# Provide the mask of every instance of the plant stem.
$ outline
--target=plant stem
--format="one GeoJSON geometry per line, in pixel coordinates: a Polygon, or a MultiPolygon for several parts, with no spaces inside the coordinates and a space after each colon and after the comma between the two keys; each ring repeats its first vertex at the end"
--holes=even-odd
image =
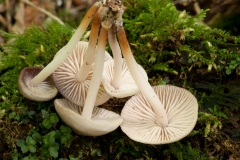
{"type": "Polygon", "coordinates": [[[94,62],[94,58],[95,54],[96,46],[97,43],[100,26],[103,16],[108,12],[109,8],[110,7],[101,7],[94,18],[92,25],[90,34],[90,38],[87,50],[86,51],[82,66],[80,68],[78,72],[77,73],[76,78],[78,82],[81,82],[85,80],[89,73],[92,67],[92,65],[94,62]]]}
{"type": "Polygon", "coordinates": [[[95,69],[93,72],[92,79],[91,79],[89,88],[87,94],[84,107],[81,115],[87,119],[91,119],[92,113],[97,95],[102,78],[103,69],[104,65],[105,49],[106,44],[107,40],[107,30],[102,27],[100,32],[98,44],[97,45],[97,49],[94,67],[95,69]]]}
{"type": "Polygon", "coordinates": [[[108,32],[108,41],[113,54],[114,60],[114,69],[113,78],[111,84],[115,89],[118,89],[120,82],[122,70],[122,56],[120,47],[118,43],[114,29],[114,27],[112,27],[108,32]]]}
{"type": "Polygon", "coordinates": [[[67,45],[58,51],[58,56],[55,57],[39,74],[30,81],[30,85],[32,86],[36,86],[46,79],[49,75],[55,71],[58,67],[60,65],[65,61],[69,54],[71,54],[72,51],[82,36],[98,10],[101,4],[101,2],[96,2],[89,10],[84,17],[82,21],[77,29],[67,44],[67,45]]]}
{"type": "Polygon", "coordinates": [[[168,118],[166,114],[166,112],[163,105],[154,91],[152,87],[143,75],[139,69],[135,60],[132,53],[128,42],[126,36],[125,32],[123,27],[119,27],[118,33],[117,33],[121,48],[123,55],[129,70],[135,82],[139,88],[143,95],[147,100],[150,104],[155,114],[156,118],[156,122],[158,125],[159,126],[164,128],[164,127],[168,126],[168,118]]]}

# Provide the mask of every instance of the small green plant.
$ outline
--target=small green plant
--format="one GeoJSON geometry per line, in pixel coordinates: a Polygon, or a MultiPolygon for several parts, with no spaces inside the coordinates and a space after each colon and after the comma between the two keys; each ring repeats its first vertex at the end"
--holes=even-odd
{"type": "Polygon", "coordinates": [[[21,148],[22,153],[26,153],[28,152],[35,153],[36,151],[36,142],[31,136],[27,136],[25,140],[23,139],[19,139],[16,144],[17,144],[17,146],[21,148]]]}
{"type": "Polygon", "coordinates": [[[56,141],[55,139],[59,138],[60,136],[60,135],[59,131],[52,131],[48,133],[44,136],[43,137],[43,144],[41,148],[42,152],[42,154],[46,156],[46,157],[50,157],[46,155],[50,155],[52,157],[57,158],[59,153],[58,154],[59,149],[59,145],[56,141]]]}
{"type": "Polygon", "coordinates": [[[25,124],[29,123],[30,119],[34,118],[33,117],[34,114],[35,116],[36,112],[32,110],[31,111],[27,111],[29,110],[25,107],[20,107],[18,108],[13,108],[15,109],[11,112],[10,112],[8,116],[9,118],[14,120],[23,122],[25,124]]]}
{"type": "Polygon", "coordinates": [[[21,119],[24,124],[25,124],[29,123],[30,119],[34,118],[33,117],[36,113],[36,112],[32,110],[30,111],[29,111],[26,109],[21,109],[21,116],[22,114],[21,119]]]}
{"type": "Polygon", "coordinates": [[[57,158],[59,155],[59,150],[65,147],[69,147],[73,140],[72,131],[69,127],[61,125],[59,130],[53,130],[42,136],[40,133],[36,132],[36,130],[30,131],[35,133],[31,134],[31,136],[27,136],[26,139],[19,139],[16,143],[16,145],[20,148],[21,152],[22,153],[18,153],[16,149],[12,154],[13,160],[15,157],[15,159],[19,157],[31,158],[35,158],[36,155],[44,159],[47,158],[52,158],[50,157],[57,158]]]}
{"type": "Polygon", "coordinates": [[[69,127],[65,126],[61,125],[63,126],[60,126],[61,135],[60,138],[61,144],[63,144],[67,147],[69,147],[72,141],[73,141],[73,137],[71,133],[72,133],[72,131],[69,127]]]}
{"type": "Polygon", "coordinates": [[[20,114],[18,114],[14,111],[9,114],[9,118],[12,119],[19,121],[20,119],[20,114]]]}
{"type": "Polygon", "coordinates": [[[50,132],[43,136],[43,139],[41,149],[42,154],[40,154],[44,157],[52,157],[57,158],[59,154],[59,150],[62,144],[63,145],[66,147],[69,147],[73,140],[73,136],[71,134],[72,130],[68,127],[64,126],[60,126],[60,130],[55,130],[50,132]]]}
{"type": "Polygon", "coordinates": [[[50,129],[52,126],[57,124],[59,120],[59,119],[56,113],[50,113],[50,114],[46,111],[45,110],[41,110],[42,114],[42,116],[44,119],[42,122],[42,124],[45,128],[50,129]]]}
{"type": "Polygon", "coordinates": [[[226,74],[228,75],[232,73],[232,71],[236,69],[237,67],[238,65],[239,67],[240,61],[240,57],[236,57],[238,58],[235,60],[231,60],[229,64],[227,64],[229,65],[225,67],[226,69],[226,74]]]}

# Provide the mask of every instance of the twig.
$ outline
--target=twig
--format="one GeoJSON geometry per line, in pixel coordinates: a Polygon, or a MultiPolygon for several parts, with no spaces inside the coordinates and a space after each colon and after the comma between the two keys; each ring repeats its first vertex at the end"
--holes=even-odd
{"type": "Polygon", "coordinates": [[[46,10],[37,6],[28,0],[20,0],[20,1],[25,3],[33,7],[41,12],[45,14],[51,18],[59,22],[60,24],[64,25],[64,22],[54,15],[46,10]]]}
{"type": "Polygon", "coordinates": [[[6,15],[7,25],[8,31],[11,31],[12,25],[11,26],[11,21],[10,8],[10,4],[9,0],[7,0],[5,1],[6,5],[6,15]]]}
{"type": "Polygon", "coordinates": [[[197,15],[198,14],[201,12],[201,9],[198,2],[196,2],[192,5],[194,6],[194,9],[197,15]]]}

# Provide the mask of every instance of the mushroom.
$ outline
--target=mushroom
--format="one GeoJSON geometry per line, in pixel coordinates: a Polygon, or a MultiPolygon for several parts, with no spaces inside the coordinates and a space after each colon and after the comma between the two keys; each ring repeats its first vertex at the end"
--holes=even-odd
{"type": "MultiPolygon", "coordinates": [[[[84,105],[90,83],[91,78],[93,73],[94,65],[91,65],[91,69],[87,76],[85,80],[79,82],[77,79],[77,74],[83,63],[83,60],[85,56],[86,51],[89,45],[88,46],[89,42],[79,41],[75,48],[72,52],[62,64],[53,72],[52,76],[56,86],[58,90],[65,98],[74,103],[77,105],[82,106],[84,105]]],[[[97,97],[95,102],[95,106],[101,105],[102,104],[106,102],[111,96],[107,93],[103,87],[104,86],[100,86],[97,97]]],[[[105,57],[104,61],[106,61],[113,58],[108,54],[110,53],[105,52],[105,57]]]]}
{"type": "Polygon", "coordinates": [[[23,69],[22,70],[18,78],[18,87],[22,95],[27,98],[31,100],[38,101],[47,101],[55,97],[58,92],[51,78],[49,77],[46,79],[41,83],[36,86],[31,86],[30,84],[30,80],[39,73],[42,69],[41,67],[27,67],[23,69]]]}
{"type": "Polygon", "coordinates": [[[123,132],[129,137],[134,140],[138,142],[149,144],[162,144],[171,143],[179,140],[183,138],[189,134],[192,130],[197,122],[198,114],[198,104],[196,98],[187,90],[179,87],[168,85],[163,85],[159,86],[154,86],[153,88],[161,102],[162,102],[165,110],[166,110],[168,119],[168,126],[164,127],[158,126],[156,121],[156,117],[154,111],[148,101],[145,97],[141,92],[134,96],[129,99],[122,110],[121,115],[123,118],[123,123],[120,125],[123,132]]]}
{"type": "Polygon", "coordinates": [[[114,130],[122,123],[123,119],[117,114],[111,111],[102,108],[96,107],[93,108],[92,115],[90,120],[85,118],[86,117],[81,116],[83,108],[65,99],[55,99],[54,103],[56,111],[64,122],[73,129],[74,132],[80,135],[89,136],[100,136],[108,133],[114,130]]]}
{"type": "MultiPolygon", "coordinates": [[[[121,48],[123,55],[129,70],[135,82],[139,88],[141,92],[141,93],[146,99],[148,103],[153,111],[154,114],[153,114],[155,121],[157,127],[163,129],[166,133],[167,134],[169,132],[166,132],[169,125],[175,130],[177,131],[179,126],[174,127],[170,125],[170,120],[162,103],[157,95],[149,83],[146,79],[144,79],[143,75],[139,70],[137,63],[133,56],[128,42],[126,36],[123,26],[119,26],[118,29],[118,33],[117,31],[118,38],[121,48]]],[[[193,109],[197,114],[197,105],[195,105],[193,109]]],[[[192,123],[188,121],[186,125],[190,126],[192,123]]],[[[147,137],[149,134],[146,132],[144,136],[147,137]]],[[[171,137],[173,135],[167,135],[171,137]]],[[[153,143],[155,142],[150,142],[153,143]]]]}

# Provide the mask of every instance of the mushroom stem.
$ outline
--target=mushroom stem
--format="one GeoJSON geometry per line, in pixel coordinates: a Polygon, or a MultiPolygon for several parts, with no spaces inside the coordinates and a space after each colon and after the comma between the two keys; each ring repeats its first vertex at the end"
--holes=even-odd
{"type": "Polygon", "coordinates": [[[104,63],[105,52],[105,48],[107,40],[107,34],[108,34],[106,29],[102,27],[100,32],[97,48],[94,67],[95,69],[93,72],[92,79],[91,79],[89,88],[87,94],[84,107],[81,115],[87,119],[91,119],[92,115],[92,112],[94,107],[95,101],[94,99],[96,99],[99,87],[101,82],[103,69],[104,63]]]}
{"type": "Polygon", "coordinates": [[[118,89],[120,82],[122,70],[122,56],[120,47],[118,43],[114,29],[114,27],[112,27],[108,32],[108,41],[113,54],[114,60],[114,68],[113,79],[111,83],[112,86],[116,89],[118,89]]]}
{"type": "Polygon", "coordinates": [[[163,127],[163,128],[168,126],[168,118],[166,114],[166,112],[163,105],[154,91],[152,87],[149,83],[143,76],[139,69],[131,51],[129,44],[127,40],[124,28],[122,27],[123,26],[119,27],[118,33],[117,33],[122,52],[127,65],[130,72],[135,82],[144,96],[150,104],[155,114],[156,118],[156,122],[158,126],[163,127]]]}
{"type": "Polygon", "coordinates": [[[63,48],[58,51],[58,56],[55,57],[41,72],[30,81],[30,85],[32,86],[36,86],[42,82],[44,80],[52,73],[56,70],[61,63],[64,62],[64,61],[72,51],[80,39],[95,15],[99,8],[102,3],[103,2],[96,2],[89,10],[84,17],[79,26],[76,30],[67,44],[63,48]]]}
{"type": "Polygon", "coordinates": [[[96,43],[97,43],[100,26],[103,16],[108,12],[109,8],[110,7],[100,7],[100,8],[93,20],[92,26],[90,34],[90,38],[87,50],[86,51],[84,60],[82,65],[77,73],[76,78],[78,82],[80,82],[84,81],[87,77],[92,67],[92,65],[94,62],[94,58],[96,47],[96,43]]]}

